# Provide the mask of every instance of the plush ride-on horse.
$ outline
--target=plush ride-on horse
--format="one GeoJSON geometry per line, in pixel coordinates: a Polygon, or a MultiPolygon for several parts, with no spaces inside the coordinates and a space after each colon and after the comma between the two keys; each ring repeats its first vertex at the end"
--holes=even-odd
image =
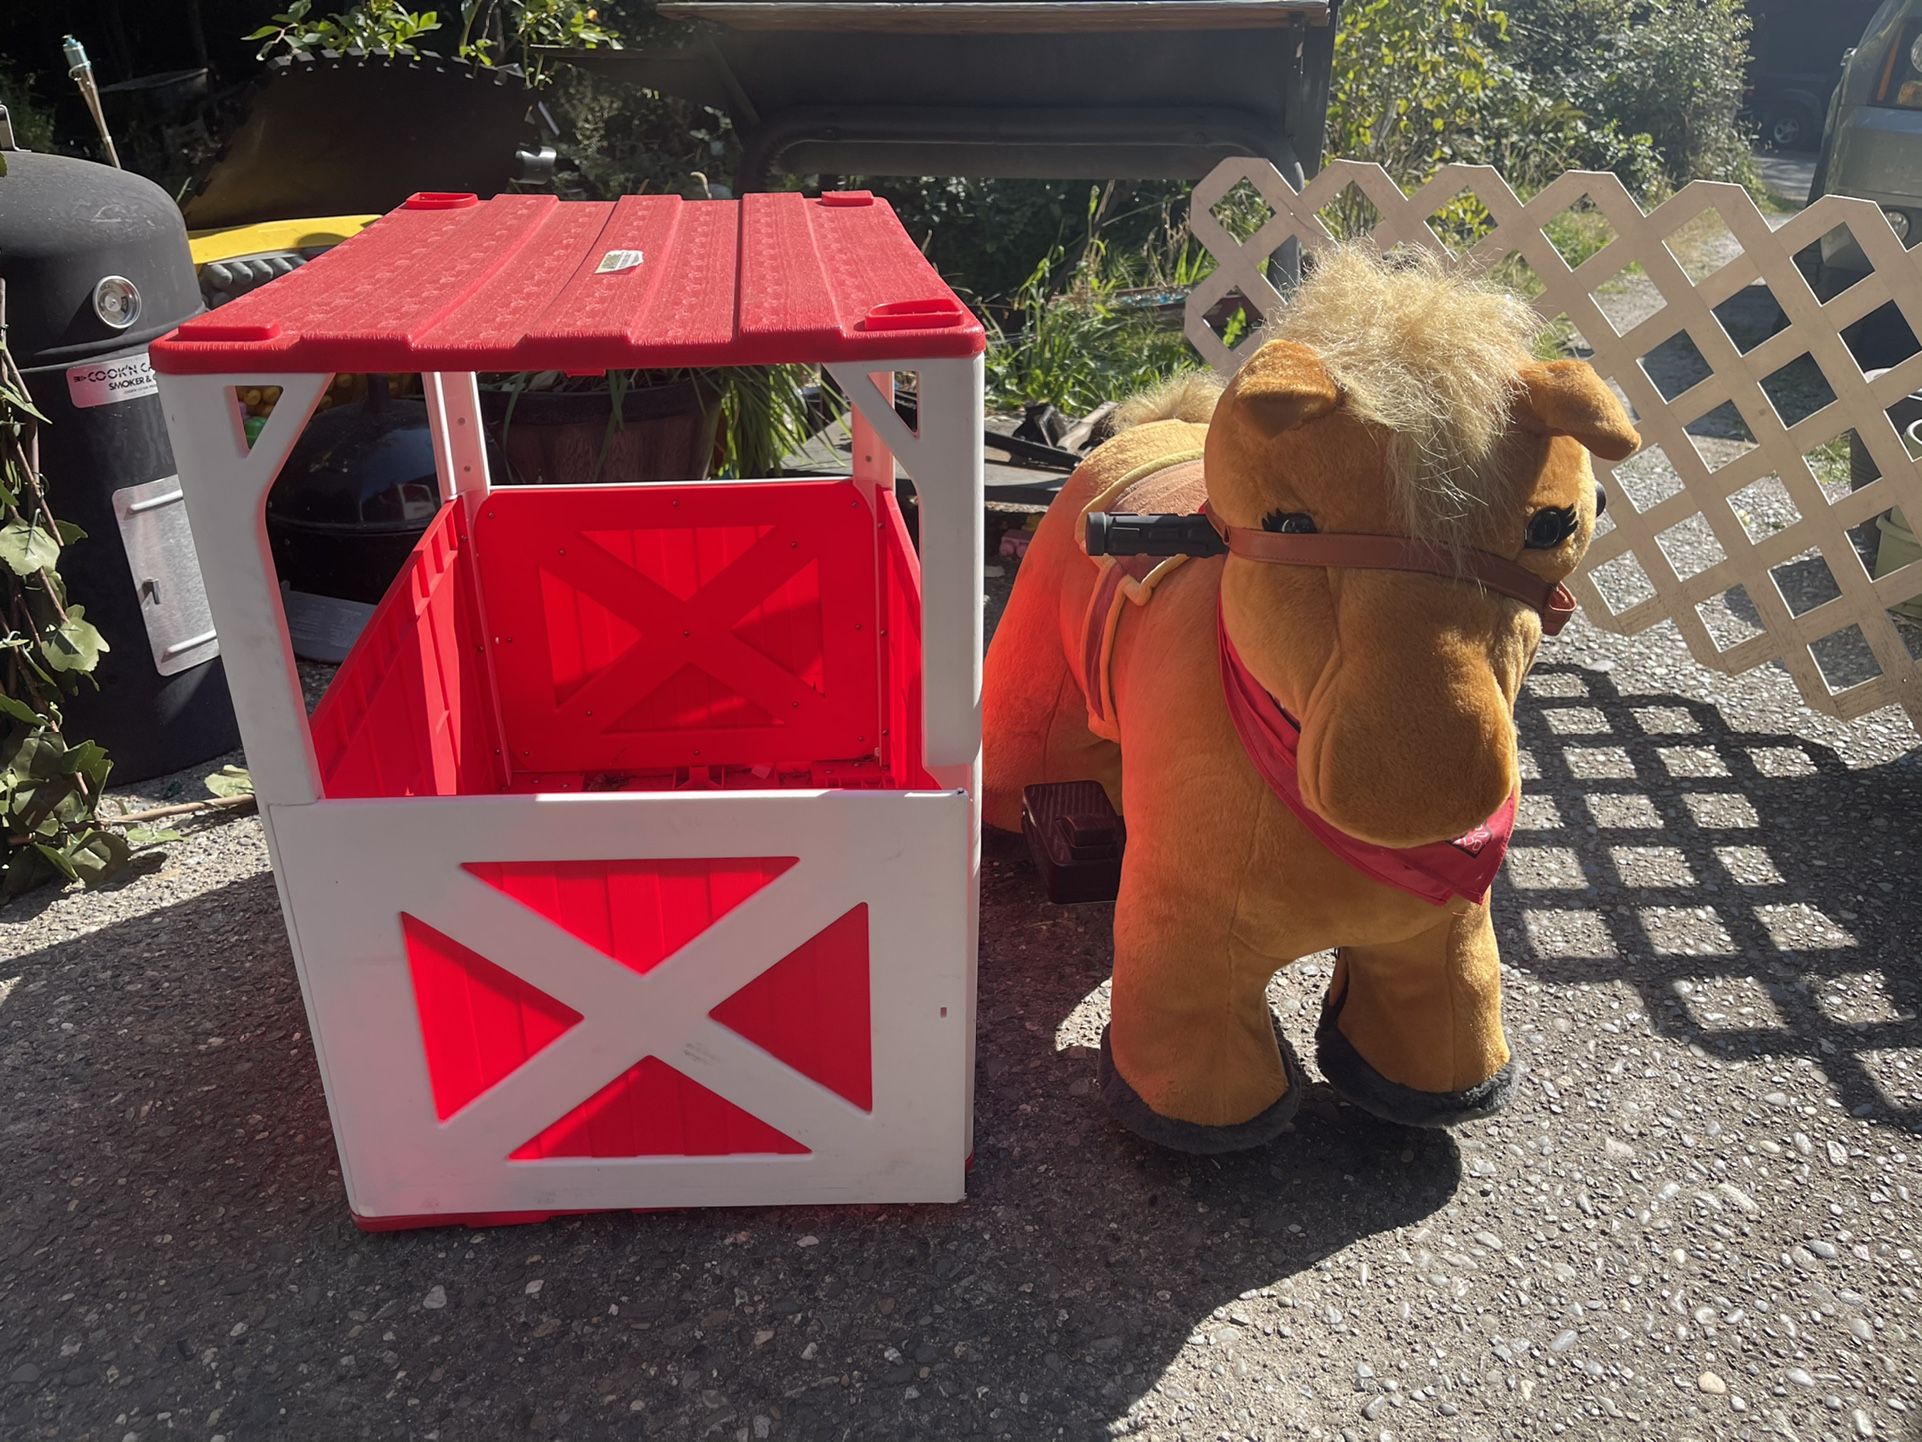
{"type": "Polygon", "coordinates": [[[1584,362],[1533,359],[1534,316],[1520,300],[1416,258],[1328,251],[1226,390],[1190,378],[1126,407],[1123,430],[1077,470],[1034,535],[986,660],[984,818],[999,829],[1019,828],[1025,789],[1039,784],[1095,780],[1126,819],[1127,838],[1115,915],[1112,1019],[1101,1048],[1103,1098],[1124,1126],[1160,1144],[1202,1153],[1256,1145],[1282,1129],[1299,1103],[1304,1076],[1264,997],[1274,972],[1304,955],[1339,948],[1317,1035],[1320,1071],[1352,1103],[1400,1124],[1443,1125],[1485,1116],[1502,1106],[1515,1074],[1501,1026],[1498,953],[1487,901],[1520,797],[1513,704],[1544,634],[1558,630],[1575,605],[1561,584],[1583,556],[1603,501],[1589,457],[1625,458],[1640,442],[1616,397],[1584,362]]]}

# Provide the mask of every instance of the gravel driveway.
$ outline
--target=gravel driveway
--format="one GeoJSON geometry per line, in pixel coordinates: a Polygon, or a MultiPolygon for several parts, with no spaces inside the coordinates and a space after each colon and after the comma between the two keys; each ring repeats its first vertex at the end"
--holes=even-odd
{"type": "MultiPolygon", "coordinates": [[[[596,1216],[515,1229],[363,1236],[349,1221],[259,827],[248,819],[195,833],[114,891],[35,895],[0,914],[0,1439],[396,1439],[1395,1438],[1922,1438],[1922,972],[1922,752],[1906,719],[1887,711],[1845,727],[1807,714],[1779,671],[1725,679],[1702,672],[1667,628],[1627,640],[1576,623],[1549,647],[1519,710],[1530,787],[1514,854],[1496,893],[1512,1039],[1530,1074],[1503,1117],[1452,1135],[1387,1128],[1313,1088],[1292,1131],[1258,1153],[1196,1160],[1141,1146],[1107,1122],[1093,1087],[1111,910],[1049,908],[1017,842],[990,837],[984,861],[976,1163],[964,1205],[596,1216]]],[[[1273,989],[1277,1010],[1304,1051],[1329,965],[1300,964],[1273,989]]],[[[199,772],[140,792],[193,793],[199,772]]]]}

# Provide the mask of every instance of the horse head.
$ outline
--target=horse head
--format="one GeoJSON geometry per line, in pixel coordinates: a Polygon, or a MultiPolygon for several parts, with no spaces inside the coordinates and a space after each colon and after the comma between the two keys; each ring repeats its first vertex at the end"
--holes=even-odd
{"type": "Polygon", "coordinates": [[[1222,570],[1221,621],[1244,666],[1299,726],[1299,782],[1305,803],[1342,832],[1385,846],[1411,846],[1458,837],[1494,814],[1519,785],[1513,704],[1543,636],[1541,610],[1476,577],[1477,570],[1538,579],[1545,593],[1575,570],[1590,542],[1603,501],[1590,453],[1618,461],[1640,444],[1617,397],[1583,361],[1537,361],[1529,347],[1538,324],[1524,303],[1493,288],[1452,276],[1430,259],[1381,258],[1347,248],[1324,255],[1272,332],[1220,395],[1206,437],[1209,516],[1233,537],[1257,532],[1403,538],[1436,558],[1422,568],[1268,563],[1236,546],[1222,570]]]}

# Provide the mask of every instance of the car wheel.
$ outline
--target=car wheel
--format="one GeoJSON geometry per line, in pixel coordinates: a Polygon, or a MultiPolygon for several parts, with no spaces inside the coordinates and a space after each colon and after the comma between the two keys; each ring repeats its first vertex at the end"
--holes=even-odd
{"type": "Polygon", "coordinates": [[[1769,148],[1779,151],[1796,151],[1806,149],[1813,143],[1815,132],[1814,118],[1811,110],[1800,101],[1784,100],[1773,103],[1764,113],[1760,136],[1769,148]]]}

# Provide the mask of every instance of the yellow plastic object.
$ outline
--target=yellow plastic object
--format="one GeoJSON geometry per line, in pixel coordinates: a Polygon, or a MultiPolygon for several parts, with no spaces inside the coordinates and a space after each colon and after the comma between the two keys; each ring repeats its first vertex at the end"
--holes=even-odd
{"type": "MultiPolygon", "coordinates": [[[[214,262],[333,246],[357,234],[381,216],[371,214],[282,220],[190,233],[190,254],[196,269],[214,262]]],[[[365,375],[337,375],[317,406],[321,410],[365,396],[367,381],[365,375]]],[[[279,387],[247,387],[238,392],[244,416],[260,421],[271,413],[279,397],[279,387]]]]}
{"type": "Polygon", "coordinates": [[[352,215],[275,221],[190,233],[190,251],[196,268],[212,262],[334,245],[358,233],[380,217],[376,215],[352,215]]]}

